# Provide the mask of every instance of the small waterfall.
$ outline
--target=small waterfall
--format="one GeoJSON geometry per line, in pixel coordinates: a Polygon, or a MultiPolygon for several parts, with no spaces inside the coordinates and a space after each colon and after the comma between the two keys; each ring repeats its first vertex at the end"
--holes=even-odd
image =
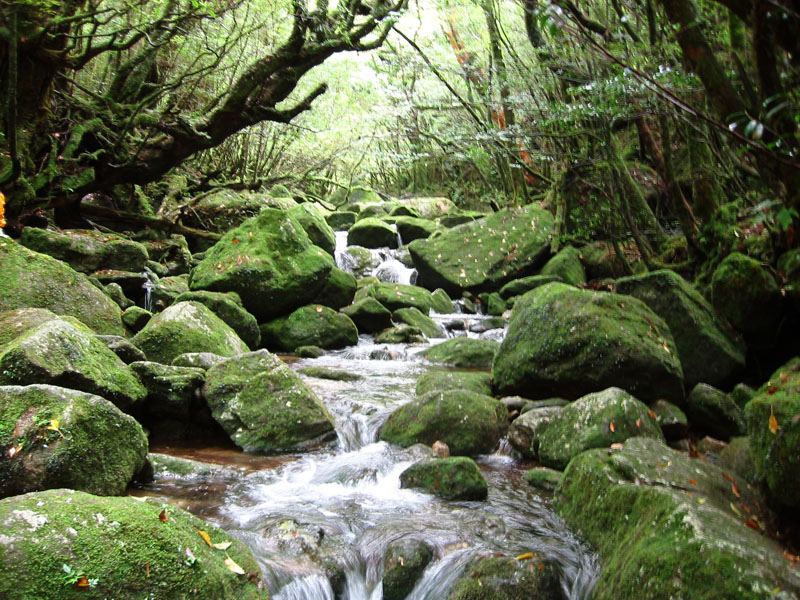
{"type": "Polygon", "coordinates": [[[393,257],[389,256],[372,271],[371,275],[384,282],[391,283],[396,283],[408,285],[413,285],[416,283],[417,273],[416,269],[410,268],[406,266],[400,261],[393,257]]]}
{"type": "Polygon", "coordinates": [[[142,273],[148,278],[142,285],[144,291],[143,304],[143,308],[151,313],[153,309],[152,292],[155,287],[155,283],[154,279],[155,275],[148,270],[146,270],[142,273]]]}
{"type": "Polygon", "coordinates": [[[317,574],[313,574],[300,578],[294,579],[280,589],[278,593],[272,596],[273,600],[307,600],[311,599],[320,600],[334,600],[335,597],[329,581],[324,575],[317,574]]]}

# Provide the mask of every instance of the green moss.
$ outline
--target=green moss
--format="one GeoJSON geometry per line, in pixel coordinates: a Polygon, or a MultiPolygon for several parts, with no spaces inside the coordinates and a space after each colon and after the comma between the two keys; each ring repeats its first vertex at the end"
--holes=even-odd
{"type": "Polygon", "coordinates": [[[576,286],[586,283],[586,276],[582,265],[580,261],[580,252],[572,246],[567,246],[560,251],[547,262],[542,268],[540,272],[540,276],[549,276],[556,277],[565,283],[576,286]]]}
{"type": "Polygon", "coordinates": [[[432,362],[446,364],[462,368],[489,368],[500,344],[493,340],[485,340],[463,337],[457,337],[435,345],[419,354],[432,362]]]}
{"type": "Polygon", "coordinates": [[[408,325],[402,325],[388,328],[376,334],[374,339],[376,344],[397,344],[401,343],[410,344],[417,344],[426,343],[426,339],[422,332],[419,328],[408,325]]]}
{"type": "Polygon", "coordinates": [[[391,318],[391,312],[379,302],[375,299],[371,297],[365,297],[342,309],[341,312],[351,318],[361,333],[373,333],[390,327],[392,323],[391,318]]]}
{"type": "Polygon", "coordinates": [[[297,309],[287,316],[276,319],[261,325],[262,344],[266,347],[275,350],[294,351],[297,347],[314,345],[324,349],[335,349],[357,344],[358,338],[358,330],[353,322],[347,315],[321,305],[308,305],[297,309]]]}
{"type": "Polygon", "coordinates": [[[416,388],[416,396],[422,396],[433,391],[443,391],[453,389],[463,389],[487,396],[491,396],[491,386],[489,373],[468,372],[429,370],[417,379],[416,388]]]}
{"type": "Polygon", "coordinates": [[[546,491],[554,491],[560,482],[563,472],[543,467],[536,467],[525,472],[523,478],[527,483],[536,488],[546,491]]]}
{"type": "Polygon", "coordinates": [[[203,291],[185,292],[176,297],[175,302],[193,301],[203,304],[234,330],[239,337],[246,343],[249,348],[256,348],[261,340],[257,322],[254,316],[245,310],[239,297],[235,292],[224,293],[203,291]]]}
{"type": "Polygon", "coordinates": [[[364,379],[361,375],[347,371],[326,367],[306,367],[304,368],[298,369],[298,372],[306,376],[332,380],[341,381],[358,381],[364,379]]]}
{"type": "Polygon", "coordinates": [[[402,600],[410,594],[422,573],[433,557],[433,549],[426,542],[407,538],[402,538],[389,544],[383,559],[383,578],[382,583],[384,600],[402,600]]]}
{"type": "Polygon", "coordinates": [[[743,412],[736,402],[725,393],[705,383],[699,383],[692,390],[687,400],[686,409],[687,414],[693,426],[720,440],[728,440],[732,437],[746,434],[746,426],[743,412]]]}
{"type": "Polygon", "coordinates": [[[0,517],[7,542],[0,546],[0,596],[9,600],[61,600],[65,598],[103,599],[108,598],[180,600],[201,593],[203,597],[225,600],[246,600],[269,597],[254,584],[258,579],[259,568],[248,549],[223,531],[177,507],[163,505],[152,499],[141,502],[133,498],[103,498],[66,490],[55,490],[0,500],[0,517]],[[197,531],[207,531],[213,543],[230,542],[231,546],[224,551],[209,547],[197,531]],[[257,574],[252,578],[232,573],[224,563],[228,557],[248,573],[257,574]],[[67,571],[74,576],[84,576],[96,583],[93,587],[76,588],[67,571]],[[165,509],[166,520],[162,521],[158,515],[165,509]]]}
{"type": "Polygon", "coordinates": [[[445,336],[439,327],[432,319],[415,307],[396,309],[392,314],[393,320],[398,323],[404,323],[417,328],[428,338],[440,338],[445,336]]]}
{"type": "Polygon", "coordinates": [[[443,499],[454,500],[485,500],[488,494],[488,486],[476,463],[468,457],[459,456],[455,457],[429,459],[416,463],[404,471],[400,476],[401,487],[421,489],[443,499]]]}
{"type": "Polygon", "coordinates": [[[536,552],[530,559],[520,560],[510,557],[493,555],[478,558],[466,567],[463,574],[455,583],[447,600],[528,600],[532,599],[543,600],[559,600],[563,597],[559,582],[558,567],[552,562],[536,552]]]}
{"type": "Polygon", "coordinates": [[[393,227],[377,218],[372,217],[362,218],[359,215],[359,219],[348,231],[348,245],[357,245],[366,248],[380,248],[385,247],[394,248],[398,247],[397,233],[393,227]]]}
{"type": "MultiPolygon", "coordinates": [[[[433,301],[431,292],[421,287],[394,283],[387,283],[380,282],[370,284],[362,288],[362,297],[368,296],[376,299],[385,307],[391,311],[402,308],[415,307],[424,314],[429,314],[433,301]]],[[[358,293],[355,299],[360,299],[358,293]]]]}
{"type": "Polygon", "coordinates": [[[331,272],[330,276],[314,302],[337,310],[350,304],[353,300],[357,289],[357,285],[355,276],[341,269],[334,267],[331,272]]]}
{"type": "Polygon", "coordinates": [[[36,327],[47,321],[59,318],[56,314],[46,309],[34,308],[22,308],[0,313],[0,347],[10,342],[27,331],[36,327]]]}
{"type": "Polygon", "coordinates": [[[395,222],[396,227],[403,244],[407,244],[417,239],[423,239],[427,238],[435,231],[439,228],[438,224],[432,221],[426,219],[416,218],[412,216],[399,216],[395,222]]]}
{"type": "Polygon", "coordinates": [[[321,211],[315,205],[308,203],[303,203],[289,209],[287,213],[294,217],[302,226],[308,235],[312,243],[321,248],[331,255],[334,255],[335,245],[335,238],[333,230],[326,220],[321,211]]]}
{"type": "Polygon", "coordinates": [[[513,280],[502,287],[499,292],[503,299],[507,299],[521,295],[531,290],[546,284],[561,281],[560,277],[553,275],[542,275],[540,274],[513,280]]]}
{"type": "Polygon", "coordinates": [[[449,314],[454,313],[453,302],[449,295],[443,289],[439,288],[432,292],[431,296],[432,302],[432,310],[441,314],[449,314]]]}

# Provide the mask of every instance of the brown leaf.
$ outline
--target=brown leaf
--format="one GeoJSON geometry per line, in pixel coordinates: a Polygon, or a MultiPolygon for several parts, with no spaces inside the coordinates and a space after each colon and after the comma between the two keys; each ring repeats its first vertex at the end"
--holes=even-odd
{"type": "Polygon", "coordinates": [[[760,529],[759,525],[758,524],[753,518],[750,519],[744,523],[744,525],[754,530],[759,531],[760,529]]]}
{"type": "Polygon", "coordinates": [[[88,577],[84,576],[80,576],[74,583],[75,587],[82,588],[86,588],[90,587],[90,583],[88,577]]]}
{"type": "Polygon", "coordinates": [[[738,498],[742,497],[736,485],[732,480],[731,485],[731,489],[733,494],[738,498]]]}
{"type": "Polygon", "coordinates": [[[766,392],[769,395],[775,394],[778,390],[779,389],[777,386],[773,386],[769,388],[768,388],[766,392]]]}
{"type": "Polygon", "coordinates": [[[777,434],[781,427],[780,427],[771,407],[771,413],[769,419],[769,430],[773,435],[777,435],[777,434]]]}
{"type": "Polygon", "coordinates": [[[232,544],[232,542],[228,541],[227,542],[223,542],[217,543],[212,544],[212,547],[216,549],[223,550],[227,550],[232,544]]]}
{"type": "Polygon", "coordinates": [[[689,479],[689,482],[690,484],[695,486],[699,484],[698,483],[697,480],[693,479],[689,479]]]}
{"type": "Polygon", "coordinates": [[[159,520],[163,522],[167,522],[168,520],[167,512],[165,507],[159,514],[158,516],[159,520]]]}
{"type": "Polygon", "coordinates": [[[609,428],[611,432],[615,432],[616,429],[614,424],[612,421],[609,425],[609,428]]]}
{"type": "Polygon", "coordinates": [[[206,532],[197,528],[195,528],[195,529],[209,547],[213,546],[212,545],[211,539],[209,534],[206,532]]]}
{"type": "Polygon", "coordinates": [[[657,417],[656,413],[653,412],[655,411],[649,410],[648,409],[648,414],[651,418],[656,419],[657,419],[657,417]]]}
{"type": "Polygon", "coordinates": [[[533,558],[534,554],[532,552],[528,552],[520,555],[515,558],[518,560],[525,560],[533,558]]]}
{"type": "Polygon", "coordinates": [[[726,479],[732,483],[734,482],[734,477],[727,473],[723,472],[722,471],[722,476],[726,479]]]}

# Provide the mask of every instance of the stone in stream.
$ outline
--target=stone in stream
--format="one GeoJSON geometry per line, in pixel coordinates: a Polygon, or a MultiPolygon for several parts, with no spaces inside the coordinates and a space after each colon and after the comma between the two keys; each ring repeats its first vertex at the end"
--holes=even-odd
{"type": "Polygon", "coordinates": [[[355,301],[367,297],[374,298],[390,311],[410,307],[414,307],[418,309],[424,314],[428,315],[433,305],[432,293],[422,287],[396,283],[372,282],[360,288],[355,296],[355,301]]]}
{"type": "Polygon", "coordinates": [[[563,472],[543,467],[536,467],[527,471],[523,475],[523,479],[533,487],[549,492],[554,491],[560,482],[563,472]]]}
{"type": "Polygon", "coordinates": [[[682,370],[670,331],[665,322],[638,299],[617,294],[578,289],[562,283],[551,283],[528,292],[518,299],[512,312],[507,334],[495,356],[492,366],[493,385],[497,394],[541,398],[560,396],[574,398],[613,386],[622,388],[646,401],[662,398],[681,403],[683,399],[682,370]]]}
{"type": "Polygon", "coordinates": [[[286,365],[276,356],[263,349],[221,361],[208,370],[203,391],[213,416],[237,446],[248,452],[264,453],[275,452],[292,452],[309,448],[334,437],[333,418],[315,393],[286,365]]]}
{"type": "Polygon", "coordinates": [[[489,368],[492,364],[492,360],[500,345],[497,341],[477,339],[462,337],[457,337],[435,345],[417,354],[432,362],[446,364],[461,368],[489,368]]]}
{"type": "Polygon", "coordinates": [[[416,488],[447,500],[485,500],[488,494],[488,485],[476,463],[470,458],[462,456],[428,459],[414,464],[400,474],[400,482],[401,488],[416,488]]]}
{"type": "Polygon", "coordinates": [[[0,238],[0,312],[24,308],[34,308],[47,309],[58,315],[73,316],[89,327],[96,333],[110,335],[125,335],[119,306],[100,289],[93,284],[87,276],[72,269],[68,264],[46,255],[32,251],[7,238],[0,238]]]}
{"type": "Polygon", "coordinates": [[[445,336],[441,329],[427,314],[423,314],[420,310],[414,307],[396,309],[392,314],[392,318],[395,322],[410,325],[419,329],[427,338],[440,338],[445,336]]]}
{"type": "Polygon", "coordinates": [[[560,586],[558,565],[552,560],[538,553],[525,553],[519,557],[490,555],[478,557],[466,566],[460,578],[454,584],[446,600],[563,600],[564,596],[560,586]]]}
{"type": "MultiPolygon", "coordinates": [[[[0,497],[54,488],[70,488],[103,495],[122,494],[133,477],[144,466],[148,445],[147,438],[139,423],[105,399],[99,396],[52,385],[28,385],[24,386],[0,386],[0,445],[3,449],[3,458],[0,462],[0,497]]],[[[1,520],[5,536],[9,534],[9,523],[1,520]]],[[[6,536],[0,543],[0,556],[4,555],[2,547],[9,542],[6,536]]]]}
{"type": "Polygon", "coordinates": [[[235,331],[238,336],[250,348],[256,348],[260,341],[260,334],[257,321],[253,315],[246,311],[238,294],[234,292],[225,293],[204,291],[191,291],[182,293],[174,299],[176,303],[189,301],[198,302],[204,305],[235,331]]]}
{"type": "Polygon", "coordinates": [[[348,230],[347,245],[357,245],[363,247],[372,249],[388,247],[394,249],[398,247],[397,232],[392,226],[377,218],[373,217],[360,219],[348,230]]]}
{"type": "Polygon", "coordinates": [[[300,223],[282,210],[266,208],[259,215],[225,234],[215,245],[206,252],[205,257],[192,271],[189,285],[192,290],[233,291],[238,293],[246,309],[261,322],[283,315],[314,300],[326,284],[334,266],[333,258],[322,249],[312,244],[300,223]]]}
{"type": "Polygon", "coordinates": [[[290,314],[261,324],[260,328],[263,346],[269,349],[279,351],[293,351],[299,347],[313,345],[325,349],[336,349],[358,344],[358,330],[353,321],[345,314],[321,305],[309,305],[298,308],[290,314]]]}
{"type": "Polygon", "coordinates": [[[155,598],[175,600],[197,595],[218,600],[268,600],[269,594],[261,588],[259,566],[246,546],[217,527],[176,506],[162,504],[159,500],[128,497],[99,497],[77,491],[60,489],[22,495],[0,501],[0,521],[3,525],[3,535],[0,544],[0,596],[6,600],[20,600],[66,598],[155,598]],[[209,546],[197,531],[207,532],[212,543],[228,546],[224,550],[209,546]]]}
{"type": "Polygon", "coordinates": [[[384,600],[402,600],[410,594],[425,568],[431,561],[434,555],[432,547],[424,541],[410,538],[402,538],[389,543],[383,558],[383,576],[382,583],[384,600]]]}
{"type": "Polygon", "coordinates": [[[439,229],[439,225],[435,222],[427,219],[423,219],[410,216],[401,216],[396,219],[395,224],[403,244],[408,244],[417,239],[424,239],[430,237],[430,235],[439,229]]]}
{"type": "Polygon", "coordinates": [[[662,600],[670,598],[703,599],[709,598],[794,599],[800,597],[800,575],[791,567],[778,543],[756,530],[771,517],[757,513],[764,502],[744,480],[710,463],[670,449],[657,439],[637,437],[627,440],[620,450],[596,449],[581,453],[570,462],[555,493],[555,508],[569,526],[595,547],[602,560],[600,575],[592,593],[593,600],[662,600]]]}
{"type": "Polygon", "coordinates": [[[541,432],[558,414],[562,410],[562,406],[548,406],[528,410],[512,421],[509,427],[508,439],[512,446],[525,457],[538,459],[541,432]]]}
{"type": "Polygon", "coordinates": [[[303,227],[312,243],[326,251],[333,256],[335,249],[335,236],[333,230],[318,207],[311,203],[305,202],[289,209],[287,213],[296,219],[303,227]]]}
{"type": "Polygon", "coordinates": [[[457,389],[467,390],[491,397],[491,385],[489,373],[465,371],[441,370],[429,370],[417,378],[415,392],[417,396],[422,396],[430,392],[457,389]]]}
{"type": "Polygon", "coordinates": [[[306,376],[337,381],[347,381],[352,382],[362,380],[363,376],[357,373],[353,373],[349,371],[327,367],[306,367],[298,369],[298,372],[306,376]]]}
{"type": "Polygon", "coordinates": [[[449,295],[442,288],[438,288],[431,293],[431,298],[432,302],[431,307],[434,312],[442,314],[449,314],[454,312],[453,302],[449,295]]]}
{"type": "Polygon", "coordinates": [[[340,310],[341,312],[351,318],[356,325],[360,333],[374,333],[392,326],[392,313],[379,302],[375,299],[371,297],[365,297],[340,310]]]}
{"type": "Polygon", "coordinates": [[[391,414],[381,429],[380,439],[407,447],[417,443],[431,445],[439,439],[449,446],[452,456],[465,455],[470,456],[492,452],[507,430],[507,410],[502,402],[491,397],[464,390],[447,390],[426,394],[400,407],[391,414]]]}
{"type": "Polygon", "coordinates": [[[357,288],[357,282],[355,276],[334,266],[325,285],[315,299],[313,303],[324,305],[337,310],[350,305],[354,298],[357,288]]]}
{"type": "Polygon", "coordinates": [[[427,339],[419,328],[408,325],[400,325],[395,327],[391,327],[380,332],[375,337],[375,343],[380,344],[397,344],[401,343],[410,344],[419,344],[426,343],[427,339]]]}
{"type": "Polygon", "coordinates": [[[148,360],[168,365],[179,355],[192,352],[209,352],[224,356],[233,356],[250,350],[234,330],[203,304],[193,301],[174,304],[152,318],[143,329],[132,338],[133,343],[144,351],[148,360]]]}

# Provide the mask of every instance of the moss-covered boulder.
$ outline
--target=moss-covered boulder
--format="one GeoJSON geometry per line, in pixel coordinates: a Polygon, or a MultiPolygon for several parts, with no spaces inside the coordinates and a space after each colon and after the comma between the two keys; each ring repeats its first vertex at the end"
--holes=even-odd
{"type": "Polygon", "coordinates": [[[188,419],[201,403],[199,399],[199,391],[203,385],[205,377],[205,369],[193,367],[181,367],[146,361],[132,362],[130,368],[137,375],[147,391],[147,397],[142,410],[148,419],[188,419]]]}
{"type": "Polygon", "coordinates": [[[122,313],[122,319],[124,324],[131,332],[135,333],[141,330],[153,316],[153,313],[143,308],[136,306],[131,306],[122,313]]]}
{"type": "Polygon", "coordinates": [[[403,206],[412,209],[416,215],[426,219],[431,219],[443,216],[455,211],[456,207],[453,201],[445,197],[435,197],[421,196],[417,197],[404,198],[402,201],[403,206]]]}
{"type": "Polygon", "coordinates": [[[297,347],[314,345],[324,349],[335,349],[357,344],[358,340],[358,331],[356,326],[347,315],[322,305],[309,305],[297,309],[290,314],[265,323],[260,326],[263,347],[273,350],[294,351],[297,347]]]}
{"type": "Polygon", "coordinates": [[[800,578],[787,562],[779,545],[744,523],[759,527],[744,507],[755,507],[760,501],[744,480],[729,472],[727,478],[717,466],[670,449],[655,439],[636,437],[628,440],[620,450],[596,449],[585,452],[572,459],[555,494],[556,509],[569,525],[596,548],[602,560],[602,569],[592,594],[593,600],[664,600],[682,598],[689,600],[711,598],[794,599],[800,596],[800,578]]]}
{"type": "Polygon", "coordinates": [[[99,395],[109,400],[123,410],[130,410],[145,397],[146,392],[128,366],[83,324],[67,318],[49,320],[26,331],[0,348],[0,385],[52,384],[99,395]]]}
{"type": "Polygon", "coordinates": [[[620,443],[632,437],[647,437],[663,441],[663,436],[656,419],[652,418],[646,405],[625,391],[618,388],[610,388],[599,392],[589,394],[569,404],[561,409],[542,427],[538,437],[539,442],[538,455],[540,462],[545,466],[563,470],[572,458],[590,448],[610,447],[613,443],[620,443]]]}
{"type": "MultiPolygon", "coordinates": [[[[122,494],[134,475],[144,466],[148,443],[141,426],[131,417],[103,398],[92,394],[50,385],[29,385],[25,386],[0,386],[0,445],[3,449],[3,458],[0,462],[0,497],[56,488],[71,488],[102,495],[122,494]]],[[[3,524],[3,533],[8,534],[7,524],[3,524]]],[[[4,553],[0,541],[0,557],[4,553]]]]}
{"type": "Polygon", "coordinates": [[[169,275],[176,275],[190,272],[192,261],[192,256],[186,240],[184,236],[177,234],[173,234],[169,238],[143,241],[151,260],[159,263],[165,266],[169,275]]]}
{"type": "Polygon", "coordinates": [[[447,214],[443,215],[437,219],[438,223],[444,227],[449,228],[453,228],[460,225],[486,217],[486,213],[478,211],[465,211],[455,210],[447,214]]]}
{"type": "Polygon", "coordinates": [[[727,441],[733,437],[746,435],[746,425],[743,411],[729,395],[724,392],[705,383],[699,383],[691,390],[686,403],[686,413],[692,426],[718,439],[727,441]]]}
{"type": "Polygon", "coordinates": [[[419,329],[427,338],[439,338],[444,337],[444,333],[441,329],[427,314],[423,314],[420,310],[414,307],[396,309],[392,314],[392,318],[395,322],[410,325],[419,329]]]}
{"type": "Polygon", "coordinates": [[[682,372],[673,340],[667,325],[640,300],[624,295],[577,289],[562,283],[551,283],[536,289],[519,298],[512,311],[507,334],[494,359],[492,373],[495,391],[503,395],[519,395],[531,398],[561,397],[574,398],[613,386],[619,387],[646,401],[664,398],[681,403],[683,397],[682,372]]]}
{"type": "Polygon", "coordinates": [[[335,231],[346,231],[356,222],[357,213],[350,211],[336,211],[325,216],[326,221],[331,228],[335,231]]]}
{"type": "Polygon", "coordinates": [[[286,196],[274,197],[268,194],[257,192],[239,192],[223,188],[202,196],[192,203],[192,210],[187,210],[177,202],[175,206],[165,204],[161,210],[165,218],[175,220],[179,217],[184,225],[218,233],[224,233],[238,226],[246,220],[258,216],[263,209],[286,210],[298,205],[293,198],[286,196]]]}
{"type": "Polygon", "coordinates": [[[539,459],[539,446],[541,433],[550,421],[554,419],[561,410],[562,406],[543,406],[527,410],[510,423],[508,437],[510,444],[525,457],[539,459]]]}
{"type": "Polygon", "coordinates": [[[249,452],[266,453],[275,451],[288,452],[304,449],[331,438],[334,434],[333,419],[315,393],[287,366],[276,356],[263,349],[219,362],[208,370],[203,391],[214,418],[238,446],[249,452]]]}
{"type": "Polygon", "coordinates": [[[757,395],[746,405],[745,414],[749,435],[751,451],[759,479],[765,482],[771,496],[784,506],[796,508],[800,502],[800,421],[796,417],[800,412],[800,358],[795,358],[775,372],[759,390],[757,395]]]}
{"type": "Polygon", "coordinates": [[[217,600],[267,600],[270,596],[260,588],[258,565],[247,547],[221,530],[176,506],[165,505],[154,499],[139,500],[131,497],[100,497],[72,490],[51,490],[0,500],[0,520],[4,534],[0,542],[0,597],[9,600],[61,600],[69,598],[143,600],[157,598],[164,600],[180,600],[198,595],[217,600]],[[207,532],[213,544],[228,545],[225,551],[208,545],[197,531],[207,532]]]}
{"type": "Polygon", "coordinates": [[[125,335],[119,306],[84,275],[79,273],[63,262],[46,255],[32,251],[7,238],[0,238],[0,312],[21,308],[40,308],[47,309],[59,315],[69,315],[75,317],[97,333],[113,335],[125,335]]]}
{"type": "Polygon", "coordinates": [[[238,293],[246,309],[261,322],[289,312],[312,301],[324,287],[334,266],[333,259],[328,253],[311,243],[301,224],[283,211],[265,208],[259,215],[225,234],[220,241],[207,251],[204,258],[191,272],[190,289],[238,293]]]}
{"type": "Polygon", "coordinates": [[[357,327],[359,332],[368,334],[377,332],[392,326],[392,313],[377,300],[369,296],[361,299],[355,302],[351,305],[343,308],[341,312],[351,318],[357,327]]]}
{"type": "Polygon", "coordinates": [[[326,283],[313,303],[317,304],[321,304],[337,310],[349,305],[353,301],[357,288],[357,281],[354,275],[334,266],[326,283]]]}
{"type": "Polygon", "coordinates": [[[121,359],[124,363],[129,365],[133,362],[146,360],[144,353],[132,343],[129,339],[118,336],[103,336],[97,335],[96,338],[101,341],[104,345],[121,359]]]}
{"type": "Polygon", "coordinates": [[[111,283],[104,286],[104,291],[123,311],[135,303],[127,298],[121,286],[116,283],[111,283]]]}
{"type": "Polygon", "coordinates": [[[204,305],[236,332],[239,337],[250,349],[258,346],[260,339],[260,334],[257,321],[253,315],[246,311],[237,293],[233,292],[222,293],[205,291],[185,292],[176,297],[175,302],[197,302],[204,305]]]}
{"type": "Polygon", "coordinates": [[[428,459],[414,464],[400,474],[400,480],[401,488],[412,488],[421,489],[443,499],[452,500],[485,500],[488,494],[488,485],[476,463],[470,458],[462,456],[428,459]]]}
{"type": "Polygon", "coordinates": [[[250,350],[239,337],[236,332],[204,305],[197,302],[181,302],[171,306],[151,319],[143,329],[133,337],[133,342],[146,353],[148,360],[165,364],[170,364],[174,358],[182,354],[192,352],[209,352],[223,356],[233,356],[250,350]]]}
{"type": "Polygon", "coordinates": [[[489,373],[465,371],[441,370],[429,370],[417,379],[415,392],[417,396],[422,396],[430,392],[463,389],[487,396],[491,396],[491,385],[489,373]]]}
{"type": "Polygon", "coordinates": [[[189,291],[189,274],[182,274],[182,275],[163,277],[157,280],[153,285],[151,293],[151,302],[153,310],[160,311],[173,304],[178,296],[189,291]]]}
{"type": "Polygon", "coordinates": [[[25,227],[20,240],[21,244],[34,251],[52,256],[67,263],[78,272],[89,273],[102,269],[112,269],[126,271],[142,271],[149,258],[147,250],[144,245],[120,235],[89,230],[68,230],[64,231],[48,230],[32,227],[25,227]]]}
{"type": "Polygon", "coordinates": [[[385,247],[392,248],[398,248],[398,244],[397,233],[394,227],[379,219],[374,217],[368,217],[358,220],[348,231],[348,245],[355,245],[372,249],[385,247]]]}
{"type": "Polygon", "coordinates": [[[355,297],[357,301],[365,297],[371,297],[377,300],[391,312],[401,308],[415,307],[424,314],[429,314],[433,301],[431,292],[421,287],[396,283],[373,282],[359,289],[355,297]]]}
{"type": "Polygon", "coordinates": [[[442,288],[438,288],[431,293],[432,304],[431,307],[434,312],[442,314],[450,314],[454,312],[453,302],[449,295],[442,288]]]}
{"type": "Polygon", "coordinates": [[[337,258],[337,262],[342,268],[351,273],[358,278],[370,277],[375,268],[383,261],[379,252],[375,252],[360,246],[349,245],[343,252],[338,253],[337,258]]]}
{"type": "Polygon", "coordinates": [[[553,492],[559,485],[563,472],[545,467],[536,467],[527,471],[523,475],[523,479],[534,488],[549,492],[553,492]]]}
{"type": "Polygon", "coordinates": [[[398,233],[404,245],[418,239],[426,239],[440,227],[436,222],[411,216],[399,216],[395,221],[395,225],[398,233]]]}
{"type": "Polygon", "coordinates": [[[431,239],[414,241],[408,246],[422,284],[431,289],[440,287],[452,295],[459,295],[466,290],[474,292],[497,290],[509,281],[518,277],[533,274],[544,262],[549,254],[549,246],[554,222],[551,214],[535,204],[520,208],[502,210],[477,221],[466,223],[431,239]]]}
{"type": "Polygon", "coordinates": [[[60,318],[56,314],[49,310],[40,308],[21,308],[3,312],[0,312],[0,347],[10,342],[24,333],[48,321],[60,318]]]}
{"type": "Polygon", "coordinates": [[[490,555],[479,557],[467,565],[459,579],[454,584],[446,600],[562,600],[564,596],[559,581],[559,570],[556,563],[537,553],[528,558],[516,558],[509,556],[490,555]]]}
{"type": "Polygon", "coordinates": [[[463,337],[457,337],[434,345],[418,354],[432,362],[446,364],[461,368],[489,368],[500,344],[493,340],[487,340],[463,337]]]}
{"type": "Polygon", "coordinates": [[[336,381],[350,381],[350,382],[363,380],[364,377],[360,374],[340,369],[329,367],[315,366],[317,367],[305,367],[297,369],[297,373],[311,377],[336,381]]]}
{"type": "Polygon", "coordinates": [[[561,278],[553,275],[543,275],[539,274],[515,279],[504,285],[499,291],[500,296],[505,300],[521,295],[529,291],[548,283],[561,282],[561,278]]]}
{"type": "Polygon", "coordinates": [[[422,344],[428,342],[423,333],[419,328],[404,324],[397,326],[388,328],[376,334],[374,340],[376,344],[422,344]]]}
{"type": "Polygon", "coordinates": [[[292,216],[302,225],[312,243],[333,255],[335,250],[335,238],[334,231],[319,208],[313,204],[306,202],[289,209],[287,212],[292,216]]]}
{"type": "Polygon", "coordinates": [[[676,405],[665,400],[657,400],[649,405],[652,413],[656,415],[656,419],[666,439],[669,441],[680,439],[685,437],[688,431],[688,420],[686,414],[676,405]]]}
{"type": "Polygon", "coordinates": [[[619,279],[616,284],[616,292],[633,296],[642,301],[666,322],[672,334],[681,364],[687,389],[691,389],[696,383],[703,382],[716,386],[726,386],[745,366],[745,349],[743,344],[724,322],[718,318],[711,304],[685,280],[673,271],[660,270],[643,275],[619,279]]]}
{"type": "Polygon", "coordinates": [[[198,368],[207,370],[225,358],[225,357],[209,352],[191,352],[179,355],[173,359],[171,363],[173,366],[198,368]]]}
{"type": "Polygon", "coordinates": [[[614,279],[622,277],[628,274],[622,262],[617,255],[611,243],[603,241],[598,241],[587,245],[581,249],[580,256],[588,279],[593,280],[605,279],[609,278],[614,279]]]}
{"type": "Polygon", "coordinates": [[[740,253],[732,253],[723,260],[714,272],[712,280],[712,299],[714,307],[749,341],[761,344],[768,344],[772,342],[784,315],[784,302],[778,282],[767,266],[752,258],[740,253]]]}
{"type": "Polygon", "coordinates": [[[555,277],[568,284],[578,286],[586,283],[586,275],[580,259],[580,252],[575,248],[571,246],[567,246],[561,250],[546,263],[542,268],[540,272],[540,276],[548,276],[555,277]]]}
{"type": "Polygon", "coordinates": [[[460,389],[433,392],[412,401],[395,410],[389,417],[380,432],[380,439],[406,447],[419,443],[431,445],[438,440],[448,444],[452,455],[475,455],[492,452],[507,429],[507,410],[503,403],[491,397],[460,389]]]}
{"type": "Polygon", "coordinates": [[[410,594],[425,568],[433,558],[433,548],[426,542],[410,538],[401,538],[390,543],[384,554],[383,561],[383,575],[382,584],[384,600],[402,600],[410,594]]]}

